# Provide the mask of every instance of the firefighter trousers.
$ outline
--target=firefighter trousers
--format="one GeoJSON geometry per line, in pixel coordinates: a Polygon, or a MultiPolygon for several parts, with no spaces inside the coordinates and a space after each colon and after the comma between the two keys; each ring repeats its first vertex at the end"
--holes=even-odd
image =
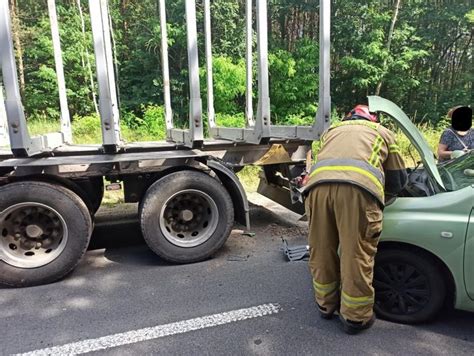
{"type": "Polygon", "coordinates": [[[382,227],[383,212],[377,200],[361,188],[351,184],[339,183],[328,183],[315,186],[310,192],[306,200],[306,206],[309,222],[309,240],[310,252],[309,267],[312,275],[316,301],[322,313],[332,313],[340,307],[340,313],[346,320],[365,323],[373,317],[374,289],[372,285],[373,277],[374,260],[382,227]]]}

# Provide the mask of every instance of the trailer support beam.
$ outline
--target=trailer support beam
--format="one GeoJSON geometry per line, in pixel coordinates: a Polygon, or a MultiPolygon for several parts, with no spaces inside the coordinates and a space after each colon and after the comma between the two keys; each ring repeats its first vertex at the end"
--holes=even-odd
{"type": "Polygon", "coordinates": [[[187,146],[195,148],[202,145],[204,138],[202,115],[202,104],[200,90],[199,67],[197,33],[196,4],[194,0],[185,0],[187,39],[188,63],[189,87],[190,92],[189,105],[189,129],[185,130],[175,129],[171,130],[171,139],[177,143],[182,143],[187,146]]]}
{"type": "Polygon", "coordinates": [[[174,127],[173,122],[173,116],[171,104],[170,78],[169,73],[169,66],[168,43],[167,23],[166,16],[166,7],[165,0],[159,0],[160,27],[161,33],[161,49],[162,65],[163,85],[163,89],[165,109],[165,119],[167,135],[168,140],[172,139],[171,138],[171,131],[174,127]]]}
{"type": "Polygon", "coordinates": [[[72,144],[72,136],[70,115],[68,105],[66,91],[62,54],[59,30],[55,0],[48,0],[48,9],[50,20],[53,47],[58,88],[60,105],[60,113],[61,131],[64,137],[64,141],[67,143],[72,144]]]}
{"type": "Polygon", "coordinates": [[[99,97],[99,110],[101,118],[101,124],[104,150],[107,152],[116,152],[121,143],[119,120],[119,111],[114,69],[108,9],[107,0],[89,0],[89,5],[94,44],[97,74],[99,97]]]}

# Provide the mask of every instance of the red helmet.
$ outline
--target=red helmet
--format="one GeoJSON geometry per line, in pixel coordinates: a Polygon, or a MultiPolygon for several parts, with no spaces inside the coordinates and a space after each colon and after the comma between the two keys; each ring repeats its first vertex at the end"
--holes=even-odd
{"type": "Polygon", "coordinates": [[[369,111],[369,107],[366,105],[357,105],[348,113],[344,119],[344,120],[359,119],[357,118],[368,120],[372,122],[377,122],[377,116],[369,111]]]}

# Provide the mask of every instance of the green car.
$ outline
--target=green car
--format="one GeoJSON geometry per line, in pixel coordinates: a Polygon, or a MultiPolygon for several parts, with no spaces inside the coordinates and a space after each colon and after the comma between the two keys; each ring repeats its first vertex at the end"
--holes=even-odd
{"type": "Polygon", "coordinates": [[[418,323],[433,319],[444,304],[453,302],[455,308],[474,312],[474,169],[474,151],[448,162],[437,165],[433,154],[424,138],[402,110],[390,101],[377,97],[369,97],[369,104],[371,111],[384,112],[393,118],[419,152],[423,161],[423,168],[409,170],[409,182],[405,190],[384,210],[384,225],[375,264],[374,285],[376,291],[375,310],[380,317],[401,323],[418,323]]]}

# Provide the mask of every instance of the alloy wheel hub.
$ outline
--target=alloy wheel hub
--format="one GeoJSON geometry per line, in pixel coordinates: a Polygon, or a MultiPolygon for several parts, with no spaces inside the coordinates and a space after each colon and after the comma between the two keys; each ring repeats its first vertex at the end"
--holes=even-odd
{"type": "Polygon", "coordinates": [[[219,216],[219,212],[216,204],[212,198],[207,194],[198,190],[188,189],[177,193],[172,196],[166,201],[161,210],[160,217],[160,227],[161,231],[167,240],[176,246],[185,247],[195,247],[207,241],[212,235],[217,227],[219,216]]]}
{"type": "Polygon", "coordinates": [[[66,246],[68,231],[64,218],[54,209],[43,204],[32,202],[15,204],[4,211],[0,215],[0,259],[9,264],[15,267],[24,268],[37,268],[45,265],[51,262],[59,256],[66,246]]]}

